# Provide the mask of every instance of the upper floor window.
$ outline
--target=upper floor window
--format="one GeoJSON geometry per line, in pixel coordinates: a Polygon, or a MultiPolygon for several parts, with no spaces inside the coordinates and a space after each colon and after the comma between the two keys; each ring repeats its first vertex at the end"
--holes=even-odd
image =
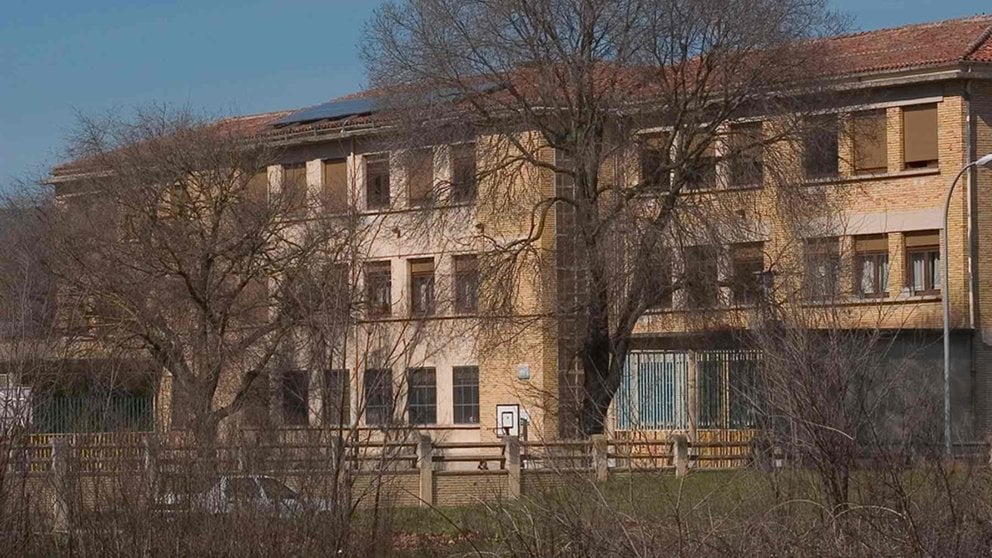
{"type": "Polygon", "coordinates": [[[455,298],[454,304],[456,313],[468,314],[477,312],[478,308],[479,288],[479,280],[478,261],[476,255],[467,255],[463,256],[455,256],[453,260],[454,268],[455,298]]]}
{"type": "Polygon", "coordinates": [[[390,167],[388,153],[365,157],[366,202],[368,210],[387,209],[390,204],[390,167]]]}
{"type": "Polygon", "coordinates": [[[905,236],[907,271],[907,282],[913,294],[939,294],[941,287],[942,272],[939,235],[939,231],[907,234],[905,236]]]}
{"type": "Polygon", "coordinates": [[[758,303],[762,296],[762,275],[764,270],[763,251],[762,242],[734,245],[731,250],[732,268],[731,291],[734,305],[750,305],[758,303]]]}
{"type": "Polygon", "coordinates": [[[369,317],[383,317],[391,315],[391,268],[389,260],[380,262],[371,262],[365,265],[365,293],[369,317]]]}
{"type": "Polygon", "coordinates": [[[670,186],[671,159],[667,134],[655,134],[643,137],[640,143],[639,164],[641,181],[645,188],[651,190],[667,190],[670,186]]]}
{"type": "Polygon", "coordinates": [[[762,129],[762,122],[752,122],[732,125],[728,141],[730,152],[730,169],[729,184],[734,187],[760,186],[763,182],[764,172],[763,164],[762,129]]]}
{"type": "Polygon", "coordinates": [[[666,248],[661,248],[665,251],[649,257],[650,266],[647,271],[647,282],[644,295],[646,300],[647,308],[658,310],[672,308],[674,287],[672,273],[673,273],[672,260],[666,248]]]}
{"type": "Polygon", "coordinates": [[[429,148],[409,150],[404,156],[409,203],[413,206],[421,206],[430,205],[434,202],[433,171],[433,150],[429,148]]]}
{"type": "Polygon", "coordinates": [[[410,260],[410,272],[411,314],[420,316],[434,314],[435,308],[434,275],[434,262],[432,258],[410,260]]]}
{"type": "Polygon", "coordinates": [[[939,162],[938,149],[938,117],[936,103],[916,106],[906,107],[902,109],[903,121],[904,167],[908,169],[937,167],[939,162]]]}
{"type": "Polygon", "coordinates": [[[686,185],[690,190],[712,189],[716,186],[717,166],[715,143],[711,138],[692,138],[687,156],[694,157],[687,166],[686,185]]]}
{"type": "Polygon", "coordinates": [[[811,118],[807,121],[803,136],[803,171],[806,178],[817,179],[837,177],[839,170],[838,118],[836,114],[826,114],[811,118]]]}
{"type": "Polygon", "coordinates": [[[477,176],[476,147],[475,143],[453,145],[451,149],[452,180],[450,198],[453,203],[469,203],[475,200],[477,195],[477,176]]]}
{"type": "Polygon", "coordinates": [[[887,127],[886,112],[885,109],[855,113],[852,117],[852,124],[854,168],[855,173],[861,174],[886,172],[887,168],[887,127]]]}
{"type": "Polygon", "coordinates": [[[812,239],[806,242],[805,255],[804,294],[806,298],[813,300],[824,300],[832,298],[838,294],[840,265],[839,240],[835,237],[830,238],[812,239]]]}
{"type": "Polygon", "coordinates": [[[880,297],[887,296],[887,286],[889,270],[888,243],[887,235],[855,236],[855,265],[856,285],[858,294],[863,297],[880,297]]]}
{"type": "Polygon", "coordinates": [[[306,172],[306,162],[283,165],[283,171],[282,192],[288,203],[293,207],[304,207],[306,200],[307,187],[306,172]]]}
{"type": "Polygon", "coordinates": [[[719,286],[718,267],[719,251],[713,246],[696,246],[687,248],[685,252],[685,270],[684,287],[686,294],[687,308],[706,308],[716,306],[719,301],[719,286]]]}
{"type": "Polygon", "coordinates": [[[256,202],[264,202],[268,197],[269,182],[267,169],[263,169],[254,174],[249,180],[247,184],[247,199],[256,202]]]}
{"type": "Polygon", "coordinates": [[[331,213],[341,213],[346,211],[348,206],[347,159],[330,159],[322,161],[322,200],[325,210],[331,213]]]}

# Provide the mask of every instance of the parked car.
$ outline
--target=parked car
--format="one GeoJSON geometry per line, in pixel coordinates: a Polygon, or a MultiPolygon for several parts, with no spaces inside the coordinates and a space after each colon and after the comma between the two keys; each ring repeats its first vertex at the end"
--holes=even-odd
{"type": "Polygon", "coordinates": [[[307,511],[316,512],[328,511],[328,506],[324,500],[303,497],[276,478],[262,475],[227,475],[219,477],[212,485],[205,486],[201,483],[189,482],[185,484],[173,482],[173,486],[161,490],[155,499],[154,511],[167,516],[186,513],[227,514],[243,512],[267,514],[284,518],[295,517],[307,511]]]}

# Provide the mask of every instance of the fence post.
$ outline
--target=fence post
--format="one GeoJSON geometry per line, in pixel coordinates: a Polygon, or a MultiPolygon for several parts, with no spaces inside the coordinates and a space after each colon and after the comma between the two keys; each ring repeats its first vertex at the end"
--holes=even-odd
{"type": "Polygon", "coordinates": [[[597,482],[605,482],[608,478],[609,473],[608,448],[608,440],[605,435],[599,434],[591,436],[592,448],[592,456],[593,466],[595,473],[595,478],[597,482]]]}
{"type": "Polygon", "coordinates": [[[51,486],[53,494],[53,533],[67,533],[69,529],[68,458],[68,450],[67,441],[61,437],[56,437],[52,443],[52,463],[51,486]]]}
{"type": "Polygon", "coordinates": [[[144,438],[144,463],[149,494],[149,498],[154,499],[158,484],[159,468],[157,450],[155,441],[150,434],[144,438]]]}
{"type": "Polygon", "coordinates": [[[519,439],[514,436],[507,436],[504,438],[505,446],[505,453],[508,483],[507,488],[507,496],[511,499],[517,499],[521,494],[521,447],[519,439]]]}
{"type": "Polygon", "coordinates": [[[672,451],[676,474],[677,477],[683,477],[688,474],[689,466],[688,440],[686,436],[680,434],[673,436],[672,451]]]}
{"type": "Polygon", "coordinates": [[[434,483],[433,466],[433,447],[431,438],[427,435],[421,435],[418,440],[417,451],[419,474],[419,487],[420,507],[426,507],[433,506],[434,483]]]}

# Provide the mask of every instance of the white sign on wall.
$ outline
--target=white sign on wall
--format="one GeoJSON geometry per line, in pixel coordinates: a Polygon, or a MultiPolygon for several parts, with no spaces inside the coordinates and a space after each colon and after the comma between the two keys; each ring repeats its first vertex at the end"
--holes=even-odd
{"type": "Polygon", "coordinates": [[[520,436],[520,408],[519,404],[498,404],[496,407],[496,433],[498,437],[509,436],[520,436]]]}

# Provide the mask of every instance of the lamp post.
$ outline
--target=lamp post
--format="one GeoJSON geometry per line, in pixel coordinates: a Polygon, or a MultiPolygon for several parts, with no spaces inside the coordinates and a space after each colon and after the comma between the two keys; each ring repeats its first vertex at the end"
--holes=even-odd
{"type": "Polygon", "coordinates": [[[952,182],[946,194],[944,202],[942,250],[941,255],[942,276],[941,283],[941,295],[943,315],[943,349],[944,371],[944,437],[945,453],[949,458],[952,452],[951,431],[950,361],[950,309],[948,291],[949,287],[948,228],[948,217],[950,201],[957,183],[967,170],[973,167],[984,166],[992,170],[992,154],[989,154],[967,164],[961,169],[952,182]]]}

